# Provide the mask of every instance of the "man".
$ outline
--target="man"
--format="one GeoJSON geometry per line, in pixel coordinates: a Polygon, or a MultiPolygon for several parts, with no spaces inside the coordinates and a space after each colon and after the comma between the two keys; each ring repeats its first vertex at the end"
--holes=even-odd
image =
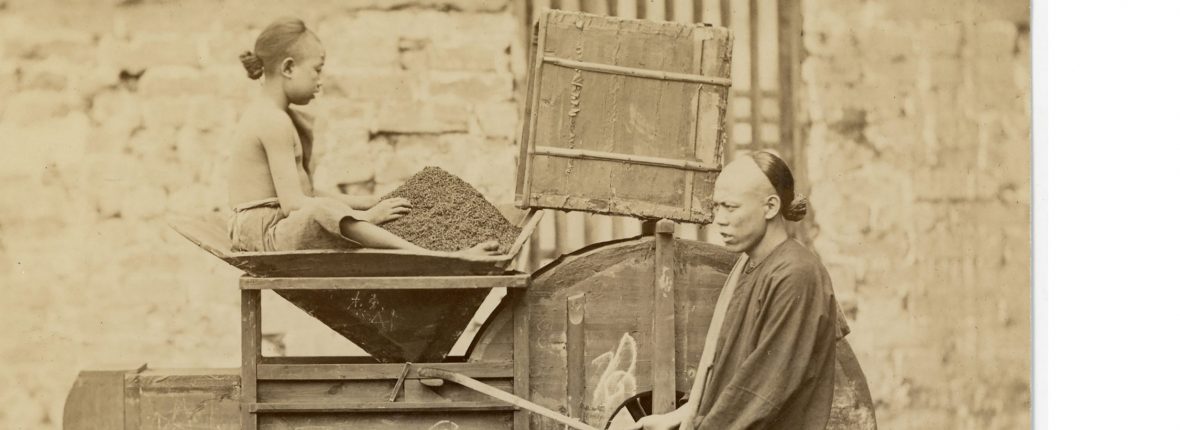
{"type": "Polygon", "coordinates": [[[787,222],[801,220],[806,212],[805,199],[795,203],[794,180],[782,159],[762,150],[734,161],[721,171],[714,189],[715,220],[727,249],[742,253],[722,292],[690,399],[688,404],[668,414],[644,417],[635,428],[655,429],[690,428],[701,430],[724,429],[825,429],[830,414],[835,376],[835,345],[849,331],[833,294],[829,275],[816,256],[795,240],[789,239],[787,222]]]}

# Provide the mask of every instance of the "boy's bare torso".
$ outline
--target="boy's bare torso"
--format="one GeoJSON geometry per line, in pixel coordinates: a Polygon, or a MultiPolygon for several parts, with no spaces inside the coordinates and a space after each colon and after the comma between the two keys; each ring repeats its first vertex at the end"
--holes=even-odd
{"type": "Polygon", "coordinates": [[[238,129],[233,137],[229,163],[229,206],[233,206],[266,199],[272,199],[278,196],[265,149],[260,136],[267,134],[275,135],[273,128],[283,128],[284,133],[278,134],[292,136],[291,143],[294,147],[294,157],[290,162],[295,163],[299,174],[300,188],[306,196],[313,196],[313,191],[310,179],[308,162],[311,151],[311,135],[310,118],[299,112],[289,110],[285,113],[259,102],[250,104],[242,115],[238,129]]]}

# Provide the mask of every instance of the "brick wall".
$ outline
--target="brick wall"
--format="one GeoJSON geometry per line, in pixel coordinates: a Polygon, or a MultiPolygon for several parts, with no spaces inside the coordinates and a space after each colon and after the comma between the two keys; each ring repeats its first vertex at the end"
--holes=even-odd
{"type": "Polygon", "coordinates": [[[851,340],[865,370],[877,405],[881,428],[1011,429],[1029,426],[1030,324],[1030,241],[1029,48],[1028,1],[902,0],[883,1],[807,0],[803,2],[805,62],[802,67],[807,165],[815,218],[814,245],[825,260],[854,326],[851,340]]]}
{"type": "MultiPolygon", "coordinates": [[[[235,367],[238,362],[236,271],[191,246],[165,227],[166,214],[224,211],[226,138],[252,86],[236,59],[266,23],[281,13],[299,15],[319,33],[327,48],[325,95],[310,108],[319,114],[316,180],[354,191],[385,191],[429,162],[470,180],[493,201],[510,201],[517,116],[513,84],[516,22],[508,0],[353,0],[330,2],[239,2],[0,0],[0,215],[0,279],[6,298],[0,317],[0,405],[1,428],[58,428],[66,393],[78,370],[106,365],[169,367],[235,367]]],[[[1019,2],[805,0],[804,131],[815,220],[815,245],[828,264],[854,324],[853,342],[877,400],[883,428],[1020,428],[1028,419],[1028,4],[1019,2]]],[[[321,325],[278,300],[266,299],[267,313],[285,329],[263,328],[274,336],[268,346],[294,354],[356,351],[321,325]]]]}

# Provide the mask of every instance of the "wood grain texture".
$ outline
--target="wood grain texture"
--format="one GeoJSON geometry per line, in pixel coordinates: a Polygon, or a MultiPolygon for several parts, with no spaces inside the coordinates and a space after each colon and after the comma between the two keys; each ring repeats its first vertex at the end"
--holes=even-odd
{"type": "MultiPolygon", "coordinates": [[[[174,217],[169,220],[171,228],[202,249],[229,264],[255,277],[371,277],[496,275],[505,273],[505,269],[517,256],[543,214],[537,211],[528,215],[522,226],[522,233],[514,242],[508,254],[490,257],[483,257],[451,253],[374,249],[324,250],[306,250],[271,252],[232,252],[226,227],[209,219],[193,217],[174,217]]],[[[518,218],[513,214],[505,214],[510,219],[518,218]]]]}
{"type": "MultiPolygon", "coordinates": [[[[656,252],[655,238],[649,236],[592,245],[558,259],[537,271],[531,286],[527,291],[531,311],[530,374],[531,400],[548,408],[559,408],[566,403],[568,366],[565,354],[569,347],[566,332],[568,298],[583,294],[587,310],[583,322],[584,327],[586,388],[584,394],[587,404],[585,420],[592,425],[602,425],[618,403],[635,394],[652,389],[656,370],[652,317],[655,299],[650,286],[655,283],[656,252]]],[[[717,246],[699,242],[674,239],[672,243],[675,315],[675,390],[686,393],[690,390],[715,304],[726,277],[736,260],[736,255],[717,246]]],[[[875,429],[871,398],[862,372],[847,342],[842,341],[837,350],[837,377],[830,430],[875,429]]],[[[560,429],[545,420],[533,419],[532,424],[540,429],[560,429]]]]}
{"type": "Polygon", "coordinates": [[[65,405],[63,417],[63,429],[110,430],[140,429],[145,430],[184,429],[240,429],[239,399],[240,395],[238,369],[186,369],[181,370],[110,370],[81,372],[70,393],[65,405]],[[127,417],[124,405],[133,398],[137,404],[132,415],[127,417]]]}
{"type": "Polygon", "coordinates": [[[670,412],[676,408],[676,311],[674,243],[673,235],[675,223],[668,220],[660,220],[656,227],[653,283],[651,288],[653,304],[651,315],[653,378],[652,386],[653,396],[653,412],[659,414],[670,412]]]}
{"type": "Polygon", "coordinates": [[[257,416],[246,409],[257,400],[257,372],[262,354],[261,347],[261,292],[257,290],[242,290],[241,295],[241,398],[240,424],[243,430],[255,430],[258,425],[257,416]]]}
{"type": "Polygon", "coordinates": [[[297,290],[441,290],[464,289],[519,288],[527,286],[529,275],[518,274],[499,276],[445,276],[423,277],[343,277],[331,278],[327,277],[307,278],[263,278],[243,277],[240,281],[240,288],[245,289],[297,290]]]}
{"type": "MultiPolygon", "coordinates": [[[[513,360],[514,392],[517,396],[532,399],[531,376],[531,320],[530,303],[522,290],[509,290],[509,294],[505,301],[512,306],[513,328],[512,334],[513,345],[512,354],[513,360]]],[[[525,411],[516,411],[513,417],[513,428],[517,430],[529,430],[531,426],[531,416],[525,411]]]]}
{"type": "Polygon", "coordinates": [[[566,410],[571,417],[582,420],[585,416],[585,406],[584,402],[585,388],[585,332],[584,328],[585,308],[585,295],[578,294],[571,296],[567,299],[566,337],[567,345],[566,365],[567,373],[566,396],[566,410]]]}
{"type": "MultiPolygon", "coordinates": [[[[488,294],[489,289],[449,289],[444,292],[433,290],[280,290],[274,291],[279,295],[354,343],[382,362],[432,362],[444,360],[488,294]]],[[[350,288],[344,283],[340,284],[345,288],[350,288]]]]}
{"type": "Polygon", "coordinates": [[[622,19],[552,10],[540,18],[540,32],[530,77],[529,124],[521,145],[526,164],[518,178],[518,204],[525,207],[541,207],[643,217],[658,217],[698,223],[711,222],[711,191],[721,161],[716,157],[723,140],[724,99],[727,95],[732,37],[728,30],[689,24],[622,19]],[[538,153],[537,147],[564,149],[566,153],[538,153]],[[615,154],[614,160],[570,154],[615,154]],[[648,164],[625,159],[629,156],[637,160],[657,160],[648,164]],[[668,160],[687,162],[686,168],[668,160]],[[684,170],[694,170],[687,179],[684,170]]]}
{"type": "Polygon", "coordinates": [[[398,413],[394,412],[378,413],[334,413],[316,414],[297,413],[283,414],[265,414],[260,421],[260,430],[314,430],[337,429],[360,430],[388,430],[392,429],[405,430],[508,430],[512,429],[511,412],[472,412],[458,413],[441,411],[430,413],[398,413]]]}
{"type": "Polygon", "coordinates": [[[75,381],[66,400],[63,416],[63,429],[68,430],[94,429],[99,430],[124,429],[124,371],[81,371],[75,381]]]}
{"type": "MultiPolygon", "coordinates": [[[[266,364],[258,365],[258,379],[265,380],[396,380],[406,364],[392,363],[388,364],[266,364]]],[[[459,372],[475,378],[511,378],[513,374],[513,362],[488,362],[484,363],[414,363],[406,379],[422,379],[418,371],[421,367],[426,366],[459,372]]]]}

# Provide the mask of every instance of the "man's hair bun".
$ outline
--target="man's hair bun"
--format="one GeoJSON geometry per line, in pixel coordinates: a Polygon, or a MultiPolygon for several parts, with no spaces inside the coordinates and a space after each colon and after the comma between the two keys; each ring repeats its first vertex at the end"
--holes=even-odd
{"type": "Polygon", "coordinates": [[[807,213],[809,205],[809,201],[807,197],[803,196],[799,196],[791,203],[789,207],[783,209],[782,213],[785,218],[790,221],[797,222],[803,220],[807,213]]]}
{"type": "Polygon", "coordinates": [[[246,71],[249,78],[253,80],[259,79],[263,75],[264,69],[263,60],[250,51],[246,51],[239,56],[239,57],[246,71]]]}

